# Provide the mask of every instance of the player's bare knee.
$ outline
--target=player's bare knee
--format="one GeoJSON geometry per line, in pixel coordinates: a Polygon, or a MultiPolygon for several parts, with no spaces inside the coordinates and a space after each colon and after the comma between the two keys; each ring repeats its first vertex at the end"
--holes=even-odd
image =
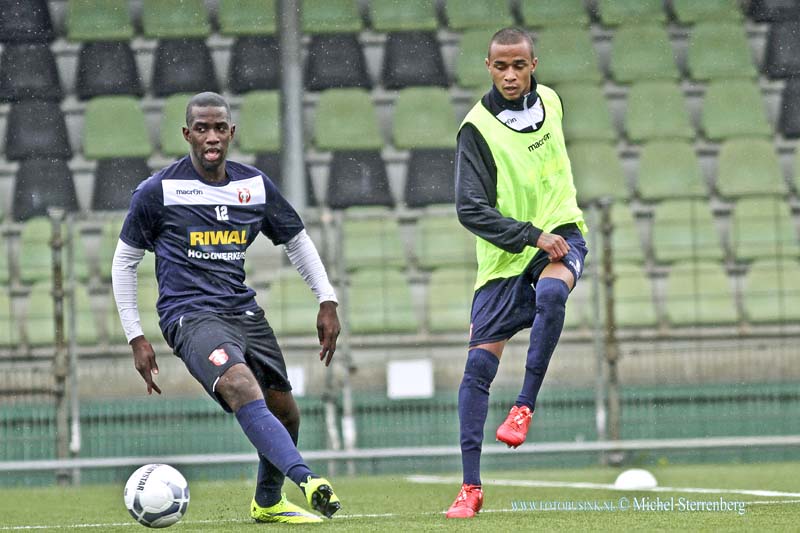
{"type": "Polygon", "coordinates": [[[254,400],[262,399],[263,395],[256,379],[251,370],[244,364],[236,364],[227,369],[219,379],[214,390],[228,405],[235,413],[242,406],[254,400]]]}
{"type": "Polygon", "coordinates": [[[290,432],[299,428],[300,418],[299,408],[290,391],[281,391],[269,390],[266,395],[268,408],[290,432]]]}

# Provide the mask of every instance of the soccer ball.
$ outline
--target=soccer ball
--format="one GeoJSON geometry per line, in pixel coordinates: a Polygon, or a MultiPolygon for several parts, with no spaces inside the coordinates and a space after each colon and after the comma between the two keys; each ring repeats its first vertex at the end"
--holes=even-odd
{"type": "Polygon", "coordinates": [[[162,464],[148,464],[137,469],[129,478],[124,488],[124,502],[131,516],[142,525],[153,528],[161,528],[170,526],[178,522],[186,512],[190,498],[188,483],[180,472],[168,465],[162,464]]]}

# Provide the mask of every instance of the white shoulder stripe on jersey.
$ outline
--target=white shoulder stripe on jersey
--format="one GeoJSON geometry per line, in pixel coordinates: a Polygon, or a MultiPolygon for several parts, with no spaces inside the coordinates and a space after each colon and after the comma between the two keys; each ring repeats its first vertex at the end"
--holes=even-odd
{"type": "Polygon", "coordinates": [[[168,179],[162,180],[162,186],[164,205],[251,205],[266,204],[266,195],[262,176],[255,176],[251,178],[231,182],[224,186],[217,187],[206,184],[198,180],[178,180],[168,179]]]}

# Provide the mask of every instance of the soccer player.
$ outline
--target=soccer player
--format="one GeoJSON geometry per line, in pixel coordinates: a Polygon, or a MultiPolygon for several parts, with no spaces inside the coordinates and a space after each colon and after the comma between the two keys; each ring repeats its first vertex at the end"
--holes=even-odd
{"type": "Polygon", "coordinates": [[[137,269],[146,249],[155,253],[159,296],[157,305],[163,337],[190,372],[226,412],[234,412],[241,427],[258,452],[260,462],[251,516],[261,522],[312,523],[323,519],[288,501],[281,491],[285,475],[301,488],[310,506],[329,518],[341,507],[329,481],[312,473],[296,448],[300,413],[291,392],[283,355],[263,311],[255,302],[255,292],[245,284],[244,262],[246,250],[260,232],[285,249],[287,255],[320,302],[316,325],[321,348],[319,358],[327,367],[331,362],[340,330],[336,296],[317,251],[298,214],[264,173],[253,167],[225,159],[235,131],[227,101],[216,93],[204,92],[192,97],[187,106],[183,135],[189,146],[189,154],[144,180],[134,192],[113,259],[112,284],[121,321],[133,353],[135,367],[145,381],[148,393],[162,393],[153,376],[158,374],[155,352],[141,329],[137,304],[137,269]]]}
{"type": "Polygon", "coordinates": [[[515,449],[525,441],[537,397],[551,356],[561,334],[567,297],[579,278],[587,250],[583,235],[587,230],[578,204],[562,129],[562,101],[552,89],[537,83],[533,75],[537,62],[530,34],[518,28],[503,28],[491,38],[485,63],[494,85],[467,114],[458,133],[455,175],[457,212],[461,224],[477,236],[478,273],[472,305],[468,356],[458,395],[463,484],[456,499],[445,515],[449,518],[471,518],[482,508],[483,494],[480,473],[480,455],[488,407],[489,389],[497,371],[505,344],[517,331],[532,327],[522,388],[514,406],[496,433],[496,439],[515,449]]]}

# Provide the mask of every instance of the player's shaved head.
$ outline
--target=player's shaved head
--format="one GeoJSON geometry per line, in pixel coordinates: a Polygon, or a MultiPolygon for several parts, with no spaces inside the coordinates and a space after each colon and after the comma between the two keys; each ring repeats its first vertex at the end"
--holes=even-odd
{"type": "Polygon", "coordinates": [[[523,29],[515,27],[506,27],[496,32],[491,39],[489,45],[489,49],[487,53],[487,59],[491,54],[491,48],[493,44],[508,45],[517,44],[523,42],[527,43],[530,50],[530,55],[532,59],[534,56],[534,48],[533,41],[529,33],[523,29]]]}
{"type": "Polygon", "coordinates": [[[225,108],[227,116],[227,120],[231,122],[231,111],[228,102],[220,95],[214,92],[204,92],[194,95],[189,101],[186,108],[186,125],[190,127],[192,124],[193,117],[192,112],[194,107],[221,107],[225,108]]]}

